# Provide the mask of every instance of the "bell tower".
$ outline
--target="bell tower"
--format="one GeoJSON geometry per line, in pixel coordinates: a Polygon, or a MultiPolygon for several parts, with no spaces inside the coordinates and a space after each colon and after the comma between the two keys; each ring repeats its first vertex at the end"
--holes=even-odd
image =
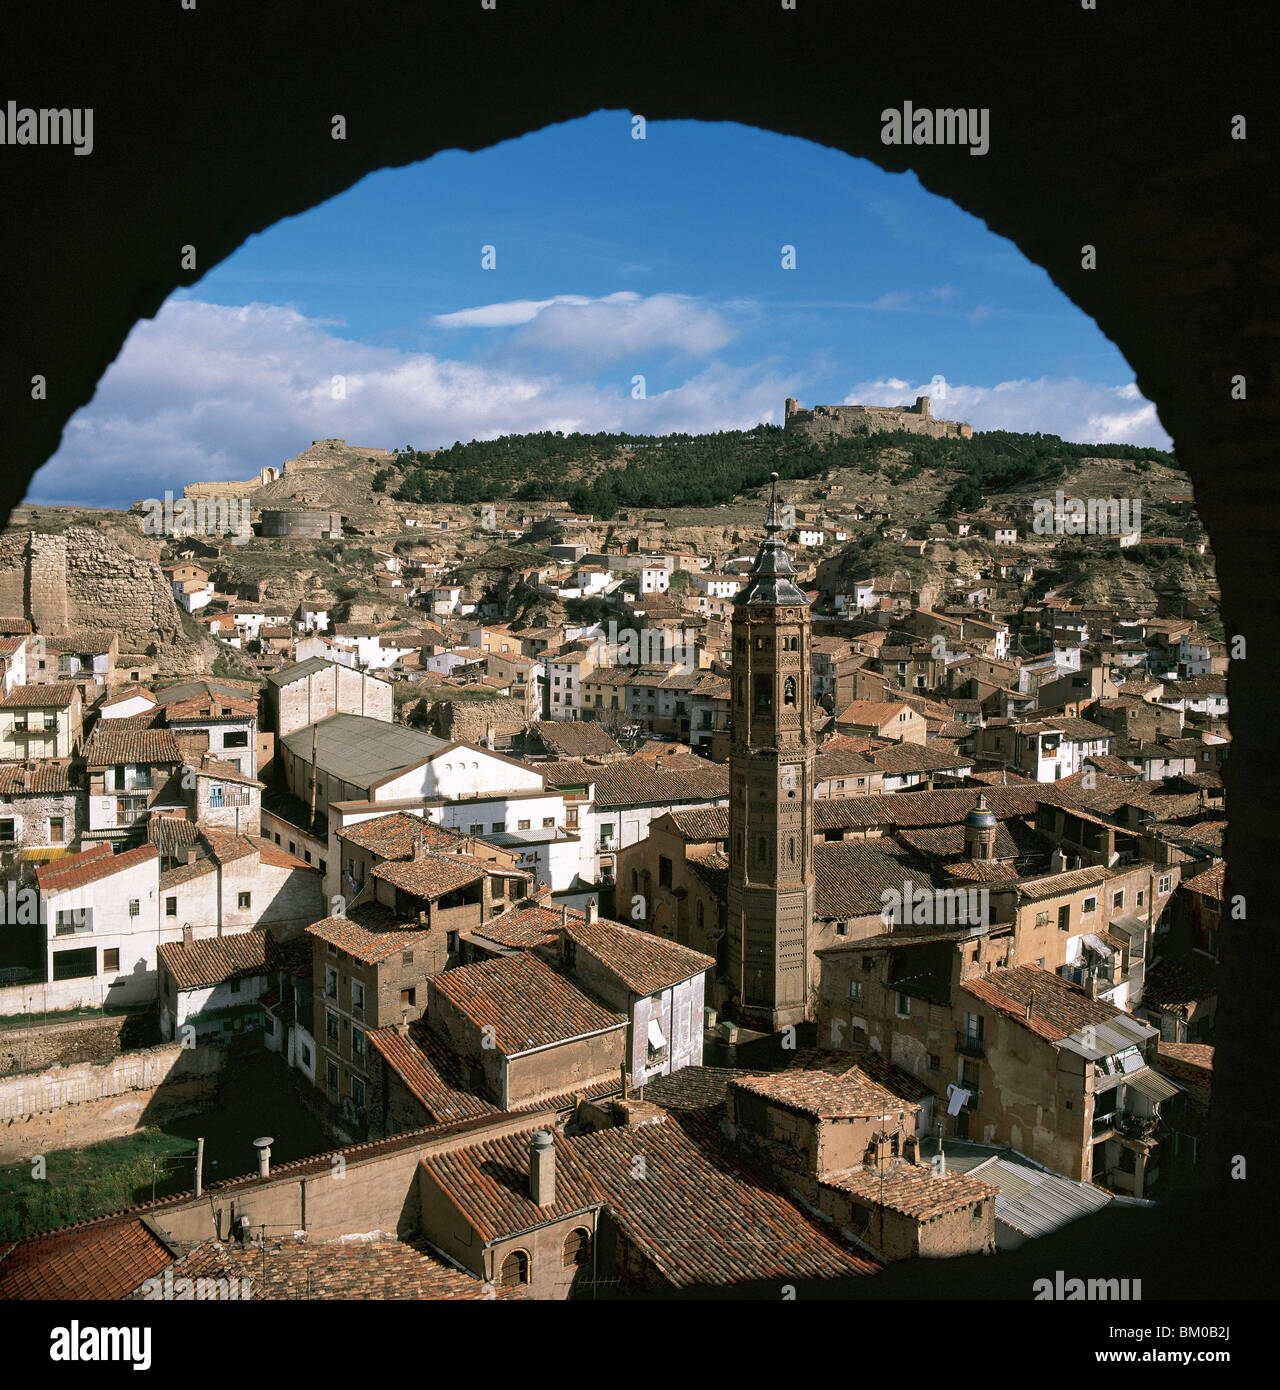
{"type": "Polygon", "coordinates": [[[735,997],[734,1012],[741,1023],[773,1031],[807,1019],[809,1011],[814,894],[813,851],[814,741],[811,725],[811,631],[809,601],[794,582],[795,570],[781,538],[775,474],[764,538],[746,584],[735,598],[731,628],[732,660],[728,914],[728,956],[735,997]]]}

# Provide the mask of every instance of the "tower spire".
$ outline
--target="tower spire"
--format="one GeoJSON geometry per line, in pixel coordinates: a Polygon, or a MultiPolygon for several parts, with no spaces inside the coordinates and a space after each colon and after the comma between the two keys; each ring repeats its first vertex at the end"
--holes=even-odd
{"type": "Polygon", "coordinates": [[[771,475],[771,491],[765,529],[770,536],[784,529],[778,516],[776,492],[779,475],[775,470],[771,475]]]}

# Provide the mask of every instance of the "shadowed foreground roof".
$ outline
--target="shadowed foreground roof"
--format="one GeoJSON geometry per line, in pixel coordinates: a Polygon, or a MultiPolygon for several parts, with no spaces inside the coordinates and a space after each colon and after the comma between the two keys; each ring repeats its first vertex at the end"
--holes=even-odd
{"type": "Polygon", "coordinates": [[[841,1278],[878,1272],[879,1267],[871,1258],[856,1252],[810,1218],[761,1175],[744,1164],[712,1126],[694,1112],[685,1112],[657,1124],[609,1129],[557,1142],[558,1157],[568,1151],[604,1194],[611,1217],[659,1275],[672,1287],[721,1286],[769,1280],[791,1283],[803,1279],[841,1278]],[[637,1163],[643,1161],[643,1181],[637,1177],[637,1163]]]}
{"type": "MultiPolygon", "coordinates": [[[[265,1250],[255,1242],[245,1247],[208,1241],[197,1246],[172,1265],[172,1279],[248,1281],[237,1286],[236,1297],[246,1291],[250,1300],[453,1300],[505,1296],[497,1290],[488,1291],[478,1278],[446,1264],[433,1254],[425,1242],[388,1239],[321,1242],[267,1234],[265,1250]]],[[[151,1301],[141,1286],[129,1295],[131,1300],[151,1301]]]]}
{"type": "Polygon", "coordinates": [[[47,1236],[37,1236],[18,1243],[0,1255],[0,1301],[23,1300],[110,1300],[122,1298],[148,1278],[156,1276],[172,1262],[172,1252],[137,1218],[123,1218],[118,1221],[82,1227],[74,1226],[47,1236]]]}

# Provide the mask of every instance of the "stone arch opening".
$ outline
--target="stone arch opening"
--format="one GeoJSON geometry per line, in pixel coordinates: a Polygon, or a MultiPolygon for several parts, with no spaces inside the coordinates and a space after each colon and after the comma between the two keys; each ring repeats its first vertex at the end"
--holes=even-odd
{"type": "MultiPolygon", "coordinates": [[[[1263,766],[1261,725],[1272,684],[1275,618],[1258,577],[1274,574],[1276,378],[1272,321],[1277,270],[1268,243],[1279,182],[1275,146],[1230,139],[1231,116],[1248,106],[1264,55],[1245,12],[1227,2],[1207,28],[1193,10],[1151,23],[1139,6],[1104,16],[1068,5],[1039,11],[1030,25],[1018,0],[989,0],[978,24],[966,10],[932,12],[923,35],[915,12],[810,0],[745,15],[741,0],[652,0],[642,14],[588,2],[533,14],[513,3],[362,12],[317,0],[304,27],[282,11],[255,12],[249,34],[238,14],[202,9],[147,37],[148,90],[134,84],[139,34],[108,12],[79,16],[70,41],[59,12],[22,14],[10,35],[29,91],[79,91],[96,114],[93,156],[29,159],[11,191],[24,214],[0,227],[9,274],[0,278],[0,322],[5,323],[0,391],[7,445],[0,495],[7,516],[139,319],[153,315],[177,287],[195,282],[250,235],[335,195],[369,172],[453,148],[476,149],[604,107],[661,118],[732,119],[836,147],[897,172],[911,167],[928,190],[951,199],[1009,238],[1109,335],[1125,355],[1192,477],[1215,548],[1227,629],[1247,632],[1251,660],[1234,662],[1228,898],[1264,902],[1271,825],[1260,798],[1250,805],[1239,768],[1263,766]],[[950,105],[990,108],[992,148],[979,159],[951,149],[884,147],[879,112],[931,92],[950,105]],[[389,53],[430,71],[431,81],[386,81],[389,53]],[[850,55],[870,51],[877,61],[851,73],[850,55]],[[1247,399],[1232,398],[1234,377],[1248,382],[1247,399]],[[1093,270],[1081,264],[1085,246],[1098,252],[1093,270]],[[347,138],[330,139],[339,114],[347,138]]],[[[1251,1104],[1248,1058],[1266,1053],[1267,1001],[1233,1008],[1218,1045],[1213,1098],[1218,1172],[1232,1153],[1274,1150],[1275,1113],[1251,1104]]],[[[1242,1005],[1278,975],[1274,936],[1250,933],[1248,963],[1226,956],[1224,989],[1242,1005]]]]}

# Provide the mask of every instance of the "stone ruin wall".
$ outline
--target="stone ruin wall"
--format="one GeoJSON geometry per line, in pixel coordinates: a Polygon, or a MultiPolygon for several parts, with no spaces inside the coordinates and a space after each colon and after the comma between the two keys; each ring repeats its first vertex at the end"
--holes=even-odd
{"type": "Polygon", "coordinates": [[[933,418],[930,397],[919,397],[915,406],[894,408],[858,405],[816,406],[811,410],[801,410],[794,399],[787,399],[784,426],[787,432],[803,434],[817,441],[881,432],[899,431],[936,438],[972,438],[972,427],[969,423],[933,418]]]}
{"type": "Polygon", "coordinates": [[[12,532],[0,536],[0,615],[29,617],[35,629],[50,636],[76,629],[118,631],[120,651],[144,652],[154,644],[158,652],[157,663],[162,673],[204,670],[205,662],[201,648],[186,635],[172,590],[155,561],[134,555],[106,536],[89,528],[71,527],[62,533],[12,532]]]}

